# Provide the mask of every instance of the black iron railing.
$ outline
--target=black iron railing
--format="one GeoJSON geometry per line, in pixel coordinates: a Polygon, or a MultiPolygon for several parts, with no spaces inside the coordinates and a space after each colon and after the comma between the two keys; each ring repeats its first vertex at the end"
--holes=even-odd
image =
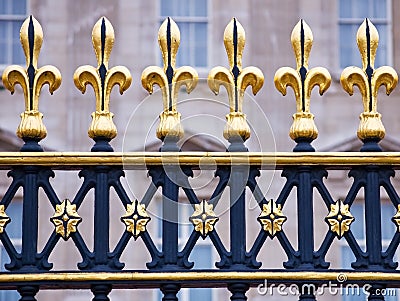
{"type": "Polygon", "coordinates": [[[235,18],[227,25],[224,37],[230,68],[216,67],[209,72],[208,84],[213,93],[218,93],[221,85],[227,89],[230,107],[224,134],[229,143],[226,153],[180,152],[178,141],[184,134],[176,104],[179,88],[184,85],[189,93],[195,88],[198,80],[197,72],[189,66],[175,68],[175,58],[179,44],[179,29],[172,19],[167,18],[160,28],[159,39],[165,67],[150,66],[142,72],[142,86],[152,94],[154,84],[162,88],[163,108],[156,134],[163,142],[159,153],[115,153],[109,142],[118,134],[109,109],[110,92],[114,85],[119,85],[121,93],[128,89],[132,79],[128,70],[121,66],[109,68],[108,63],[114,40],[113,28],[104,16],[93,27],[92,39],[98,66],[81,66],[74,73],[74,84],[84,93],[88,84],[95,89],[96,107],[88,133],[95,142],[91,153],[45,153],[39,143],[47,134],[38,107],[40,89],[47,83],[52,93],[61,83],[61,73],[53,66],[36,67],[42,39],[42,30],[39,23],[31,16],[21,26],[21,40],[27,60],[27,68],[9,66],[3,73],[3,85],[13,93],[16,83],[23,87],[26,107],[16,134],[26,142],[19,153],[0,153],[0,168],[8,171],[12,180],[0,202],[0,239],[10,261],[5,264],[6,272],[0,273],[0,289],[17,290],[24,301],[33,300],[40,289],[90,288],[94,296],[93,300],[106,300],[112,289],[156,288],[162,290],[163,300],[176,300],[180,289],[186,287],[225,287],[231,292],[231,300],[246,300],[246,293],[251,286],[265,289],[265,283],[296,286],[300,292],[300,300],[315,300],[318,290],[333,284],[359,285],[366,289],[370,300],[383,300],[382,290],[400,287],[400,278],[395,257],[400,241],[400,198],[391,180],[400,164],[400,153],[383,153],[378,143],[386,133],[377,110],[377,89],[384,84],[389,94],[397,84],[397,73],[387,66],[374,69],[374,58],[378,40],[376,28],[366,18],[357,35],[364,68],[345,68],[340,81],[348,93],[353,94],[353,86],[359,86],[365,104],[357,134],[363,143],[362,152],[350,153],[316,153],[310,143],[319,135],[310,108],[311,90],[318,85],[321,94],[329,88],[331,80],[328,70],[319,67],[308,70],[308,59],[313,40],[311,28],[301,19],[292,32],[292,41],[297,63],[296,69],[285,67],[278,70],[274,79],[277,89],[284,95],[288,85],[294,89],[297,106],[289,136],[297,143],[293,153],[250,153],[244,143],[250,136],[250,129],[242,109],[245,88],[251,86],[255,95],[261,88],[265,79],[257,67],[242,68],[241,57],[245,41],[244,29],[235,18]],[[144,195],[138,199],[132,198],[121,181],[129,169],[146,169],[151,181],[144,195]],[[71,240],[81,259],[72,270],[54,270],[50,258],[64,241],[71,240]],[[219,258],[210,269],[197,269],[189,257],[200,240],[209,239],[219,258]],[[55,188],[60,170],[78,170],[82,181],[76,192],[70,192],[69,199],[60,199],[55,188]],[[217,185],[199,198],[189,179],[199,167],[215,170],[217,185]],[[336,239],[344,241],[343,247],[355,256],[355,261],[339,269],[331,269],[326,257],[336,239]],[[285,182],[276,195],[262,190],[258,184],[259,172],[265,169],[280,170],[285,182]],[[157,242],[146,227],[152,222],[147,209],[155,198],[157,191],[161,191],[161,239],[157,242]],[[48,200],[55,212],[48,217],[55,228],[39,249],[39,207],[48,200]],[[334,169],[346,169],[353,183],[341,186],[342,199],[338,199],[330,192],[325,180],[334,169]],[[279,269],[262,269],[262,248],[274,240],[282,247],[273,254],[283,254],[288,259],[278,263],[279,269]],[[150,258],[143,270],[126,269],[121,258],[127,252],[147,253],[150,258]],[[193,226],[189,235],[179,238],[179,205],[183,202],[190,204],[192,211],[188,220],[193,226]],[[217,210],[223,194],[228,197],[229,218],[226,227],[219,227],[217,210]],[[11,220],[7,213],[17,198],[15,193],[22,189],[22,218],[11,220]],[[256,201],[259,215],[251,221],[247,220],[246,204],[250,194],[256,201]],[[125,227],[115,246],[111,248],[111,224],[117,220],[125,227]],[[17,246],[9,234],[9,224],[20,224],[22,231],[21,246],[17,246]],[[92,244],[81,234],[83,218],[93,220],[92,244]],[[361,220],[355,220],[352,210],[356,197],[363,190],[361,220]],[[382,218],[382,190],[395,212],[392,216],[382,218]],[[315,239],[315,221],[326,222],[326,232],[320,244],[315,239]],[[383,245],[383,225],[394,223],[392,236],[387,245],[383,245]],[[284,224],[291,219],[297,220],[294,235],[296,242],[290,240],[284,224]],[[365,239],[365,249],[353,232],[353,224],[365,224],[362,234],[365,239]],[[93,217],[81,216],[80,209],[88,201],[93,201],[93,217]],[[117,203],[121,203],[125,211],[121,216],[110,215],[111,209],[117,203]],[[315,214],[314,206],[319,199],[326,208],[326,215],[315,214]],[[249,243],[245,231],[258,231],[254,241],[249,243]],[[131,250],[131,239],[144,242],[131,250]],[[285,213],[287,207],[298,208],[293,215],[285,213]],[[111,190],[116,191],[116,197],[111,198],[111,190]],[[224,242],[223,236],[229,236],[228,243],[224,242]]]}
{"type": "MultiPolygon", "coordinates": [[[[0,239],[11,261],[5,265],[9,272],[0,273],[0,287],[4,289],[17,289],[26,300],[34,300],[34,294],[40,289],[90,288],[98,301],[112,289],[160,288],[166,300],[174,300],[181,287],[227,287],[238,300],[246,300],[245,293],[252,286],[258,286],[267,280],[269,284],[295,284],[299,286],[313,284],[316,290],[326,283],[347,284],[369,284],[372,297],[374,290],[398,287],[400,281],[394,256],[400,242],[400,199],[390,180],[400,163],[400,153],[192,153],[5,153],[0,156],[0,168],[13,166],[9,174],[13,180],[0,202],[1,228],[0,239]],[[75,270],[52,271],[52,263],[47,260],[58,244],[63,244],[63,240],[72,239],[82,259],[75,270]],[[147,168],[151,179],[148,190],[140,200],[131,199],[121,183],[124,172],[122,164],[126,170],[147,168]],[[206,201],[198,199],[188,180],[194,170],[199,169],[200,161],[202,168],[214,168],[218,183],[206,201]],[[59,170],[78,170],[84,182],[70,200],[61,200],[53,188],[59,170]],[[219,257],[213,269],[194,269],[189,257],[199,240],[208,236],[219,257]],[[55,228],[42,249],[38,251],[38,210],[40,203],[48,201],[38,196],[41,187],[56,213],[49,217],[55,228]],[[357,260],[342,269],[330,269],[325,257],[335,239],[343,239],[357,260]],[[145,226],[151,222],[146,209],[153,200],[157,189],[161,189],[163,201],[161,245],[157,244],[145,226]],[[261,263],[258,259],[262,247],[272,239],[277,240],[281,246],[287,258],[282,264],[283,269],[260,269],[261,263]],[[279,169],[286,180],[279,195],[267,197],[257,184],[258,173],[264,169],[279,169]],[[347,169],[354,181],[340,192],[347,197],[337,201],[323,181],[330,169],[347,169]],[[94,191],[93,245],[89,245],[80,233],[79,209],[83,202],[92,202],[86,197],[90,191],[94,191]],[[360,189],[364,189],[365,223],[365,251],[352,233],[352,223],[363,223],[352,216],[351,207],[360,189]],[[246,230],[253,221],[246,221],[246,190],[251,191],[259,206],[259,232],[253,243],[246,243],[246,230]],[[178,202],[189,202],[193,208],[191,234],[178,242],[178,202]],[[124,252],[146,252],[152,257],[145,270],[126,270],[120,259],[124,252]],[[222,193],[229,188],[229,229],[219,228],[216,210],[222,193]],[[23,187],[23,207],[22,220],[9,220],[6,213],[19,187],[23,187]],[[7,232],[8,222],[22,224],[22,251],[17,251],[7,232]],[[397,213],[387,220],[381,220],[381,187],[385,190],[397,213]],[[110,219],[122,221],[126,228],[114,248],[110,249],[110,219]],[[321,244],[314,249],[314,220],[322,220],[327,222],[326,233],[321,244]],[[297,218],[297,249],[288,238],[284,224],[288,218],[297,218]],[[382,224],[394,222],[396,229],[387,247],[382,246],[382,224]],[[315,215],[313,209],[318,193],[326,207],[326,216],[315,215]],[[120,201],[127,211],[123,216],[110,216],[110,206],[115,206],[120,201]],[[284,215],[287,206],[297,207],[297,217],[284,215]],[[142,239],[144,244],[139,250],[137,244],[128,248],[128,241],[142,239]],[[222,243],[221,235],[230,235],[230,245],[222,243]],[[110,189],[115,189],[119,200],[110,199],[110,189]],[[288,196],[294,188],[296,192],[295,204],[288,196]],[[181,189],[186,197],[178,196],[181,189]]],[[[302,295],[303,299],[314,299],[316,292],[302,295]]]]}

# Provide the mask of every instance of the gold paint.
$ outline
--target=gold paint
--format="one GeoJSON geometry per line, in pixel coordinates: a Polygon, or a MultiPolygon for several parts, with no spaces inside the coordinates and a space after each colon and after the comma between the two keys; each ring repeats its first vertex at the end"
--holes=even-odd
{"type": "Polygon", "coordinates": [[[256,67],[247,67],[242,70],[242,55],[245,44],[245,31],[241,25],[234,17],[226,27],[224,33],[224,43],[229,63],[230,69],[221,66],[215,67],[209,72],[208,81],[209,88],[217,95],[221,85],[227,90],[230,109],[230,113],[226,115],[227,122],[223,134],[225,139],[230,140],[239,138],[243,141],[247,140],[250,136],[250,129],[246,120],[246,116],[243,112],[242,108],[245,90],[248,86],[252,87],[253,94],[256,95],[263,85],[264,81],[264,76],[261,70],[256,67]],[[235,24],[237,33],[237,53],[235,58],[234,32],[235,24]],[[233,70],[236,67],[238,68],[238,76],[236,82],[233,70]],[[235,65],[236,58],[236,66],[235,65]]]}
{"type": "Polygon", "coordinates": [[[127,68],[123,66],[116,66],[108,69],[109,58],[114,44],[114,30],[112,25],[107,18],[101,17],[94,26],[92,32],[92,42],[98,65],[95,67],[88,65],[81,66],[77,68],[73,76],[75,85],[83,94],[86,92],[86,87],[88,84],[93,87],[96,99],[96,111],[92,113],[92,121],[88,131],[89,137],[93,139],[98,138],[112,139],[116,137],[117,133],[117,129],[112,119],[114,114],[109,111],[110,96],[112,88],[116,85],[119,85],[119,91],[121,95],[130,87],[132,80],[131,74],[127,68]],[[104,84],[103,85],[100,73],[101,68],[104,68],[105,72],[104,84]],[[104,45],[102,43],[102,26],[105,26],[105,30],[104,45]],[[104,52],[101,47],[104,46],[104,52]]]}
{"type": "MultiPolygon", "coordinates": [[[[245,271],[225,272],[216,270],[214,271],[201,271],[197,272],[193,271],[179,272],[128,272],[124,271],[112,272],[72,272],[16,273],[15,274],[7,273],[0,274],[0,283],[10,283],[46,281],[53,281],[46,285],[53,283],[56,287],[61,282],[80,282],[87,283],[90,281],[124,281],[122,282],[148,281],[153,283],[163,281],[194,281],[219,280],[223,281],[242,280],[258,280],[263,281],[266,279],[271,280],[282,281],[286,280],[291,281],[308,281],[317,279],[324,281],[337,281],[338,277],[342,277],[343,272],[337,271],[292,271],[288,270],[282,271],[245,271]]],[[[366,272],[346,271],[347,283],[358,281],[400,281],[400,273],[394,272],[366,272]]],[[[155,283],[153,287],[158,287],[160,283],[155,283]]]]}
{"type": "Polygon", "coordinates": [[[199,204],[195,204],[195,211],[189,219],[194,226],[195,231],[199,232],[204,240],[209,232],[213,232],[215,224],[219,219],[213,210],[213,205],[204,200],[202,200],[199,204]]]}
{"type": "Polygon", "coordinates": [[[263,204],[263,208],[262,211],[257,219],[260,223],[263,228],[263,230],[267,232],[273,238],[278,232],[282,231],[282,227],[283,223],[287,220],[287,217],[282,213],[281,204],[276,205],[276,203],[271,199],[267,204],[263,204]]]}
{"type": "Polygon", "coordinates": [[[179,139],[183,137],[184,131],[182,126],[180,122],[181,116],[181,114],[177,111],[172,111],[164,110],[164,111],[160,113],[159,117],[160,121],[159,125],[156,131],[156,134],[159,139],[163,141],[167,136],[170,137],[175,137],[179,139]]]}
{"type": "Polygon", "coordinates": [[[9,216],[5,213],[5,207],[4,205],[0,205],[0,233],[3,233],[6,226],[11,220],[9,216]]]}
{"type": "Polygon", "coordinates": [[[75,204],[71,204],[70,200],[65,199],[62,203],[56,206],[56,210],[54,214],[49,220],[54,224],[55,228],[55,232],[61,236],[64,240],[68,240],[71,234],[77,231],[77,226],[83,219],[78,215],[75,204]]]}
{"type": "Polygon", "coordinates": [[[288,86],[292,87],[296,100],[296,112],[293,116],[293,123],[290,129],[289,135],[293,140],[300,139],[306,139],[310,141],[316,139],[318,135],[318,131],[314,122],[314,116],[310,111],[310,101],[312,89],[316,86],[319,86],[319,92],[321,96],[330,86],[331,82],[331,77],[327,69],[320,67],[316,67],[308,70],[308,64],[309,56],[313,42],[313,37],[311,29],[304,20],[300,20],[293,29],[291,36],[291,41],[295,55],[296,61],[296,69],[289,67],[283,67],[277,70],[274,77],[275,88],[285,96],[286,95],[288,86]],[[304,53],[302,53],[302,36],[301,31],[302,27],[304,34],[304,53]],[[302,83],[301,70],[304,70],[305,74],[304,84],[302,83]]]}
{"type": "Polygon", "coordinates": [[[14,65],[8,66],[4,71],[2,77],[4,87],[13,94],[18,83],[21,86],[24,93],[25,103],[25,110],[21,115],[21,121],[17,129],[17,136],[23,139],[31,139],[40,140],[46,137],[47,131],[42,121],[43,115],[39,111],[39,101],[41,89],[45,84],[49,84],[49,92],[52,94],[61,84],[61,76],[60,72],[56,67],[47,65],[37,69],[37,63],[43,39],[43,33],[42,28],[38,21],[33,16],[29,16],[22,24],[20,32],[20,39],[24,52],[26,60],[26,70],[22,66],[14,65]],[[31,20],[34,32],[33,42],[34,41],[32,56],[30,58],[30,52],[28,30],[31,20]],[[30,80],[28,72],[28,67],[33,68],[34,78],[30,80]]]}
{"type": "Polygon", "coordinates": [[[354,166],[379,165],[391,166],[397,169],[400,168],[400,152],[317,152],[313,153],[307,152],[250,152],[246,153],[242,152],[178,152],[130,152],[126,153],[118,152],[111,153],[107,152],[47,152],[43,153],[31,152],[0,152],[0,169],[4,170],[16,165],[21,166],[45,166],[63,170],[80,169],[84,166],[90,166],[97,165],[100,161],[102,165],[111,166],[123,166],[124,169],[145,169],[149,166],[182,165],[183,166],[201,166],[203,168],[215,169],[215,165],[228,166],[232,165],[235,166],[242,165],[257,166],[262,169],[281,169],[285,167],[296,166],[318,166],[323,165],[330,169],[348,169],[354,166]]]}
{"type": "Polygon", "coordinates": [[[349,210],[349,204],[344,204],[342,200],[339,200],[334,203],[336,204],[331,204],[330,211],[325,220],[330,227],[330,231],[334,232],[338,236],[339,240],[345,233],[345,232],[349,231],[351,223],[353,222],[355,218],[352,215],[349,210]]]}
{"type": "Polygon", "coordinates": [[[134,236],[135,240],[138,238],[141,233],[146,231],[146,225],[151,219],[148,215],[145,208],[145,204],[140,204],[138,200],[136,200],[131,204],[127,204],[126,213],[121,217],[121,221],[126,225],[126,231],[129,232],[134,236]]]}
{"type": "Polygon", "coordinates": [[[361,25],[357,32],[357,43],[362,59],[362,69],[354,66],[348,67],[343,70],[340,80],[343,88],[349,95],[353,95],[353,87],[356,86],[358,87],[362,96],[364,111],[360,116],[360,122],[357,134],[360,140],[370,139],[381,140],[385,135],[385,129],[381,120],[381,114],[377,112],[377,96],[379,87],[384,85],[386,89],[386,94],[389,95],[397,85],[398,80],[398,76],[395,70],[388,66],[384,66],[374,69],[374,63],[379,40],[379,35],[377,30],[370,20],[366,19],[361,25]],[[368,24],[370,39],[370,54],[368,54],[367,36],[366,34],[368,24]],[[373,72],[370,81],[369,79],[366,70],[370,66],[373,72]],[[368,56],[370,59],[370,63],[368,66],[368,56]]]}
{"type": "Polygon", "coordinates": [[[400,232],[400,205],[397,206],[397,211],[395,215],[392,217],[392,221],[397,227],[398,232],[400,232]]]}
{"type": "Polygon", "coordinates": [[[223,135],[225,139],[229,140],[234,139],[240,137],[241,140],[245,141],[249,138],[251,133],[249,125],[247,123],[245,114],[241,112],[231,112],[225,116],[227,121],[224,130],[223,135]]]}
{"type": "Polygon", "coordinates": [[[181,115],[177,110],[177,99],[180,88],[184,85],[188,94],[196,87],[198,80],[198,75],[195,69],[189,66],[175,67],[176,61],[176,56],[180,43],[180,32],[178,26],[171,18],[167,18],[162,24],[159,29],[158,36],[158,42],[162,54],[164,67],[152,66],[147,67],[142,73],[141,80],[142,86],[152,95],[154,85],[158,85],[161,89],[163,101],[163,111],[160,115],[160,123],[156,131],[157,137],[163,141],[167,136],[179,139],[183,137],[184,131],[180,122],[181,115]],[[168,47],[168,22],[170,22],[170,28],[171,46],[169,51],[168,47]],[[167,71],[169,66],[172,70],[172,79],[171,83],[168,82],[167,71]],[[170,64],[167,63],[170,56],[170,64]]]}

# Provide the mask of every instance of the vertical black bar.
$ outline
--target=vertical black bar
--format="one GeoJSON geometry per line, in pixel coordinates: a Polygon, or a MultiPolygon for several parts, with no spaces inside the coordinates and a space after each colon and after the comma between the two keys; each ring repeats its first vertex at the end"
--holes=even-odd
{"type": "Polygon", "coordinates": [[[107,285],[101,284],[103,285],[93,285],[91,288],[91,290],[94,295],[93,301],[109,301],[108,295],[112,289],[111,285],[107,285]]]}
{"type": "Polygon", "coordinates": [[[169,96],[168,110],[171,111],[172,109],[172,82],[174,74],[174,70],[172,66],[172,53],[171,46],[172,42],[171,35],[171,21],[169,17],[167,19],[167,45],[168,57],[167,68],[165,72],[167,77],[168,82],[169,96]]]}
{"type": "Polygon", "coordinates": [[[29,82],[29,110],[33,110],[33,96],[34,92],[33,89],[34,85],[35,73],[36,71],[34,66],[33,65],[33,57],[35,37],[35,31],[32,16],[31,14],[28,27],[28,31],[29,51],[29,65],[27,69],[27,73],[29,82]]]}
{"type": "Polygon", "coordinates": [[[230,299],[233,301],[245,301],[247,300],[246,293],[249,288],[249,286],[248,284],[240,283],[234,283],[236,284],[232,284],[228,285],[228,288],[232,295],[231,295],[230,299]]]}
{"type": "MultiPolygon", "coordinates": [[[[178,209],[179,201],[179,187],[177,183],[177,179],[179,175],[179,168],[172,166],[165,166],[163,172],[162,195],[163,193],[162,204],[162,215],[163,219],[162,224],[162,251],[164,258],[164,264],[161,269],[169,270],[178,268],[178,227],[179,207],[178,209]]],[[[178,301],[177,294],[180,289],[180,285],[175,283],[169,283],[159,286],[163,294],[162,301],[178,301]]]]}
{"type": "Polygon", "coordinates": [[[22,266],[35,266],[36,262],[37,247],[38,231],[38,193],[37,178],[38,169],[33,167],[29,168],[29,167],[25,169],[25,182],[23,186],[23,202],[22,225],[22,266]]]}
{"type": "Polygon", "coordinates": [[[376,285],[371,285],[371,287],[367,290],[369,294],[368,297],[368,301],[381,301],[385,300],[384,295],[382,290],[383,290],[386,288],[382,285],[378,285],[374,284],[376,285]]]}
{"type": "Polygon", "coordinates": [[[246,212],[245,201],[245,191],[248,167],[240,166],[232,166],[229,185],[230,187],[230,248],[232,256],[232,264],[245,264],[246,240],[246,221],[245,216],[246,212]]]}
{"type": "Polygon", "coordinates": [[[233,30],[233,34],[232,36],[233,38],[234,54],[233,59],[234,57],[233,67],[231,71],[233,75],[234,79],[235,91],[234,89],[235,95],[235,112],[238,112],[238,94],[239,94],[237,81],[238,83],[238,77],[240,73],[240,70],[238,66],[237,60],[238,56],[237,51],[238,53],[238,36],[237,29],[236,18],[233,18],[234,23],[233,30]]]}
{"type": "MultiPolygon", "coordinates": [[[[298,230],[298,248],[300,255],[300,268],[312,270],[314,269],[313,259],[314,245],[313,212],[313,189],[311,181],[311,167],[300,167],[298,170],[297,202],[298,230]]],[[[300,292],[299,301],[312,301],[316,300],[314,293],[314,291],[305,291],[305,288],[308,288],[308,285],[299,284],[300,292]]]]}
{"type": "Polygon", "coordinates": [[[298,174],[299,180],[299,184],[297,188],[297,197],[298,231],[298,245],[301,261],[301,266],[304,268],[313,268],[313,251],[314,247],[313,226],[313,189],[311,183],[311,171],[309,167],[301,167],[298,174]]]}
{"type": "MultiPolygon", "coordinates": [[[[231,166],[231,172],[229,181],[230,193],[230,248],[232,264],[231,268],[238,270],[245,268],[246,260],[246,204],[245,193],[249,170],[248,166],[231,166]]],[[[232,283],[228,285],[228,289],[231,293],[230,299],[233,301],[243,301],[247,300],[246,293],[249,288],[248,284],[238,282],[240,283],[232,283]]]]}
{"type": "Polygon", "coordinates": [[[94,216],[94,247],[95,265],[106,265],[108,260],[107,255],[109,251],[109,196],[108,173],[108,168],[99,166],[101,167],[96,167],[96,180],[95,193],[94,216]]]}
{"type": "Polygon", "coordinates": [[[17,290],[21,296],[20,301],[36,301],[35,295],[36,295],[39,290],[40,289],[36,286],[21,286],[17,288],[17,290]]]}
{"type": "Polygon", "coordinates": [[[177,294],[180,289],[180,286],[176,284],[174,284],[168,283],[170,284],[165,284],[160,287],[161,291],[162,291],[163,295],[162,301],[178,301],[177,294]]]}
{"type": "Polygon", "coordinates": [[[301,91],[302,95],[301,96],[302,108],[302,112],[305,112],[305,90],[306,92],[305,86],[305,82],[307,74],[307,69],[304,65],[304,53],[305,37],[304,32],[303,21],[301,18],[301,28],[300,32],[301,42],[301,67],[299,71],[301,79],[302,88],[301,91]]]}
{"type": "Polygon", "coordinates": [[[177,171],[175,167],[166,168],[164,177],[164,181],[162,189],[163,197],[162,209],[163,213],[162,236],[162,249],[166,265],[170,264],[177,265],[178,255],[178,200],[179,188],[176,182],[177,171]]]}
{"type": "Polygon", "coordinates": [[[371,166],[366,168],[367,172],[366,178],[365,195],[365,215],[366,237],[366,250],[368,254],[368,259],[370,267],[378,267],[382,266],[382,246],[381,223],[381,213],[380,194],[379,173],[378,175],[379,168],[376,166],[371,166]]]}
{"type": "Polygon", "coordinates": [[[304,286],[299,286],[300,293],[299,300],[300,301],[314,301],[316,300],[315,296],[315,292],[314,291],[311,287],[307,285],[302,285],[304,286]]]}
{"type": "MultiPolygon", "coordinates": [[[[371,65],[371,46],[370,33],[368,19],[365,20],[366,24],[366,32],[367,44],[366,42],[367,50],[367,66],[365,70],[366,74],[367,74],[368,80],[369,91],[372,91],[372,78],[374,71],[374,70],[371,65]]],[[[372,110],[372,93],[369,93],[369,112],[373,111],[372,110]]]]}
{"type": "Polygon", "coordinates": [[[100,77],[101,81],[101,87],[102,91],[101,96],[101,110],[104,111],[105,101],[105,91],[106,89],[105,84],[105,80],[107,72],[107,69],[104,63],[105,40],[106,36],[106,29],[105,20],[106,19],[102,18],[101,31],[101,64],[98,70],[99,72],[100,77]]]}

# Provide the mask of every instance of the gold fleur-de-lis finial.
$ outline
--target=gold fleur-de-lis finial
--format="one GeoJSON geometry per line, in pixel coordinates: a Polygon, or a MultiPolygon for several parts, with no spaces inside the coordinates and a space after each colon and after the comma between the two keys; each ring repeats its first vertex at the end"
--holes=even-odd
{"type": "Polygon", "coordinates": [[[96,100],[96,111],[92,113],[92,121],[88,133],[89,137],[95,140],[96,144],[91,151],[112,151],[111,146],[107,143],[117,136],[117,129],[112,120],[113,116],[109,109],[110,96],[112,88],[118,84],[120,93],[121,94],[131,86],[132,79],[131,74],[127,68],[123,66],[116,66],[108,69],[109,58],[114,44],[114,30],[111,24],[107,18],[101,17],[94,26],[92,32],[92,41],[97,60],[98,65],[95,67],[88,65],[81,66],[77,68],[74,74],[74,82],[76,87],[83,93],[85,93],[87,84],[90,84],[94,89],[96,100]]]}
{"type": "Polygon", "coordinates": [[[378,151],[381,150],[377,143],[385,136],[385,129],[381,120],[381,114],[377,112],[377,98],[378,90],[383,84],[386,88],[386,94],[389,95],[397,85],[398,80],[398,76],[395,70],[388,66],[384,66],[374,69],[374,65],[379,39],[379,35],[376,28],[369,19],[365,19],[357,31],[357,42],[362,60],[362,69],[358,67],[353,66],[345,68],[342,73],[340,79],[343,89],[351,95],[353,94],[353,87],[357,86],[361,93],[363,102],[364,112],[360,114],[360,122],[357,134],[359,138],[365,143],[362,150],[374,150],[378,151]]]}
{"type": "Polygon", "coordinates": [[[157,85],[161,88],[163,101],[163,111],[160,115],[160,123],[155,133],[159,139],[166,142],[165,137],[170,143],[174,144],[183,136],[184,132],[180,122],[180,114],[177,110],[177,99],[179,90],[182,85],[185,85],[188,94],[196,87],[198,80],[198,74],[192,67],[186,66],[175,68],[176,62],[176,56],[180,43],[180,32],[178,26],[169,16],[160,26],[158,34],[158,41],[162,55],[164,67],[152,66],[147,67],[142,73],[141,79],[143,87],[151,94],[153,93],[153,86],[157,85]]]}
{"type": "Polygon", "coordinates": [[[19,84],[23,89],[25,101],[25,110],[21,115],[21,121],[17,130],[17,135],[25,141],[25,145],[20,149],[23,151],[40,151],[42,150],[38,142],[47,136],[47,132],[42,120],[43,115],[39,110],[39,98],[42,87],[47,83],[49,86],[49,90],[51,94],[61,85],[61,75],[59,71],[56,67],[48,65],[42,67],[38,69],[37,64],[39,55],[43,40],[43,33],[42,28],[38,21],[32,15],[23,22],[20,32],[20,39],[25,55],[27,68],[25,70],[22,66],[14,65],[8,66],[4,71],[2,77],[4,87],[13,93],[16,85],[19,84]]]}
{"type": "MultiPolygon", "coordinates": [[[[256,95],[263,85],[264,81],[264,76],[260,69],[256,67],[247,67],[242,70],[242,54],[245,44],[245,32],[241,24],[234,17],[226,27],[224,33],[224,43],[230,65],[230,69],[221,66],[215,67],[209,72],[208,79],[208,84],[210,88],[215,94],[219,93],[221,84],[226,88],[229,100],[230,113],[226,115],[227,122],[224,131],[224,138],[231,143],[241,144],[250,137],[250,129],[246,120],[246,116],[242,110],[244,95],[245,91],[248,86],[252,86],[253,95],[256,95]]],[[[239,146],[236,150],[241,150],[239,146]]]]}
{"type": "Polygon", "coordinates": [[[293,116],[293,123],[290,129],[290,137],[298,143],[293,151],[315,151],[310,143],[318,137],[318,131],[314,122],[314,116],[310,111],[310,99],[312,90],[317,84],[319,87],[319,92],[321,96],[329,87],[331,83],[331,77],[327,69],[320,67],[316,67],[308,70],[308,61],[313,42],[313,36],[310,28],[305,21],[301,19],[294,28],[291,35],[291,41],[295,55],[296,61],[296,69],[288,67],[283,67],[277,70],[275,74],[274,81],[277,90],[285,96],[287,91],[287,85],[293,88],[296,100],[296,112],[293,116]]]}

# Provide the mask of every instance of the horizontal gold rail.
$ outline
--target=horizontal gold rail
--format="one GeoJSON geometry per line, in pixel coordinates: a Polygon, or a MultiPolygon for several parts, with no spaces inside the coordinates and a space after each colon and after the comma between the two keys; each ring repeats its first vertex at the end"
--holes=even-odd
{"type": "Polygon", "coordinates": [[[82,167],[94,165],[120,166],[123,165],[125,169],[137,169],[146,168],[146,166],[169,165],[178,165],[199,166],[212,169],[217,165],[248,165],[259,166],[263,169],[279,169],[285,166],[325,166],[329,168],[347,168],[352,166],[375,165],[389,165],[395,167],[400,166],[400,152],[382,152],[378,153],[362,152],[321,152],[309,153],[275,152],[277,153],[259,152],[240,153],[214,152],[135,152],[124,153],[118,152],[45,152],[41,153],[33,152],[0,152],[0,168],[5,169],[15,166],[48,166],[57,169],[78,169],[82,167]]]}
{"type": "Polygon", "coordinates": [[[43,153],[31,152],[0,152],[0,167],[6,167],[18,165],[50,166],[56,168],[61,168],[65,167],[76,168],[93,165],[124,166],[128,169],[136,169],[140,167],[163,165],[183,165],[211,167],[217,165],[248,165],[261,166],[266,169],[270,168],[286,166],[300,166],[298,165],[310,166],[323,165],[333,167],[343,167],[367,165],[383,165],[400,166],[400,152],[386,152],[378,153],[356,152],[333,152],[295,153],[287,152],[265,153],[258,152],[240,153],[214,152],[166,152],[162,153],[158,152],[134,152],[126,153],[116,152],[112,153],[106,152],[47,152],[43,153]]]}
{"type": "Polygon", "coordinates": [[[199,281],[203,282],[210,281],[214,282],[249,281],[263,281],[265,280],[279,282],[315,282],[322,281],[345,282],[354,282],[361,281],[365,283],[369,282],[378,281],[394,283],[400,281],[400,273],[394,272],[360,272],[350,271],[346,272],[342,271],[318,271],[306,271],[283,271],[257,271],[245,272],[201,271],[177,272],[126,272],[122,271],[116,272],[65,272],[17,274],[4,273],[0,274],[0,284],[8,283],[53,281],[60,282],[102,281],[122,281],[158,282],[167,281],[199,281]]]}

